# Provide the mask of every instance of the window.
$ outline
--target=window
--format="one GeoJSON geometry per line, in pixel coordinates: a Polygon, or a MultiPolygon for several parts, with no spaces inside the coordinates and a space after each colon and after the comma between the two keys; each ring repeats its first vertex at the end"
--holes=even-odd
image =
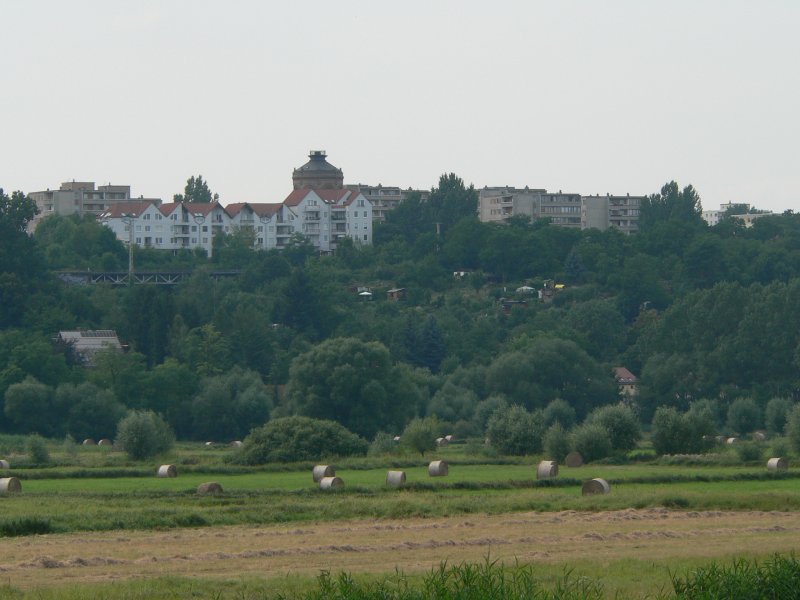
{"type": "Polygon", "coordinates": [[[145,231],[148,232],[149,232],[151,228],[150,229],[150,225],[146,225],[145,227],[145,231]]]}
{"type": "Polygon", "coordinates": [[[360,200],[359,198],[358,205],[359,207],[363,207],[364,205],[364,200],[362,197],[360,200]]]}
{"type": "Polygon", "coordinates": [[[197,238],[193,237],[191,239],[191,243],[195,244],[196,242],[197,244],[197,238]]]}
{"type": "Polygon", "coordinates": [[[138,237],[136,239],[136,244],[141,244],[141,239],[142,238],[138,237]]]}
{"type": "Polygon", "coordinates": [[[146,214],[142,216],[143,220],[150,220],[150,214],[146,214]]]}
{"type": "Polygon", "coordinates": [[[206,237],[203,238],[203,243],[206,244],[208,243],[208,238],[206,237]]]}
{"type": "Polygon", "coordinates": [[[160,214],[156,214],[155,219],[156,220],[162,220],[162,215],[160,214]]]}
{"type": "Polygon", "coordinates": [[[191,231],[193,232],[197,232],[197,226],[191,226],[191,231]]]}
{"type": "Polygon", "coordinates": [[[155,240],[156,244],[162,244],[163,242],[163,238],[157,237],[155,240]]]}
{"type": "Polygon", "coordinates": [[[363,216],[366,218],[368,215],[367,211],[364,211],[363,216]]]}
{"type": "Polygon", "coordinates": [[[368,225],[366,224],[365,223],[363,228],[366,229],[364,230],[368,229],[368,225]]]}
{"type": "Polygon", "coordinates": [[[141,225],[136,225],[135,229],[137,230],[135,231],[141,231],[142,227],[141,225]]]}
{"type": "Polygon", "coordinates": [[[368,235],[366,234],[365,233],[363,237],[364,241],[367,241],[368,239],[368,235]]]}
{"type": "Polygon", "coordinates": [[[171,216],[170,214],[170,219],[174,221],[178,220],[177,219],[177,214],[172,214],[171,216]]]}
{"type": "Polygon", "coordinates": [[[259,232],[263,232],[264,229],[263,226],[258,226],[257,231],[259,232]]]}
{"type": "Polygon", "coordinates": [[[208,226],[202,226],[202,232],[208,232],[208,226]]]}

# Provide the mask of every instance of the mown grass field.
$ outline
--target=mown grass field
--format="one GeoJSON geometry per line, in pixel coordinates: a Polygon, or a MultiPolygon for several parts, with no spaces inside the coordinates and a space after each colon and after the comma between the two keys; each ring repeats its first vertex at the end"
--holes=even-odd
{"type": "MultiPolygon", "coordinates": [[[[451,462],[449,477],[428,478],[425,460],[413,455],[333,461],[346,489],[323,493],[312,481],[310,465],[270,465],[263,468],[238,467],[225,461],[232,451],[183,445],[173,454],[151,463],[132,463],[118,453],[90,447],[68,455],[53,454],[55,467],[13,469],[8,473],[22,478],[23,494],[0,496],[0,544],[22,543],[16,569],[0,569],[0,580],[9,572],[6,588],[0,587],[0,597],[88,597],[133,598],[158,597],[261,598],[277,591],[309,590],[320,567],[350,570],[370,578],[394,570],[391,540],[367,552],[374,535],[343,557],[338,542],[356,534],[329,531],[330,541],[300,540],[273,572],[275,556],[253,563],[248,552],[272,553],[273,544],[261,544],[276,532],[293,537],[341,522],[352,532],[362,522],[381,528],[405,528],[412,522],[422,529],[443,519],[453,523],[473,521],[487,528],[482,538],[454,538],[440,548],[435,536],[405,542],[410,556],[400,563],[413,579],[442,560],[479,561],[503,539],[492,519],[518,514],[547,516],[564,523],[577,518],[570,515],[610,515],[610,521],[628,518],[625,511],[662,511],[689,516],[661,542],[648,536],[658,536],[664,514],[656,512],[643,541],[635,537],[645,531],[629,523],[624,534],[610,526],[601,545],[582,550],[579,522],[568,536],[560,528],[538,542],[564,546],[563,553],[544,551],[520,540],[502,546],[503,560],[522,559],[551,584],[568,567],[607,583],[605,587],[635,598],[669,584],[669,570],[688,569],[715,559],[729,562],[737,556],[762,557],[799,548],[793,518],[800,518],[800,472],[768,473],[765,464],[731,465],[727,459],[708,466],[663,465],[650,462],[619,465],[595,464],[573,469],[562,467],[555,481],[535,481],[536,458],[513,459],[467,456],[456,446],[436,454],[451,462]],[[165,531],[169,539],[186,537],[187,543],[207,568],[185,573],[180,551],[163,557],[163,566],[144,568],[137,558],[119,558],[106,565],[101,550],[86,551],[82,540],[141,540],[143,556],[171,543],[156,541],[165,531]],[[599,476],[612,483],[610,495],[582,497],[581,482],[599,476]],[[388,488],[384,482],[388,468],[406,470],[408,484],[401,489],[388,488]],[[196,495],[198,484],[216,480],[226,489],[222,497],[196,495]],[[156,479],[155,470],[162,461],[178,464],[178,478],[156,479]],[[707,526],[715,542],[684,538],[707,526]],[[214,556],[214,541],[229,538],[229,549],[214,556]],[[119,581],[110,593],[103,574],[113,572],[119,581]],[[785,520],[781,530],[771,531],[772,512],[785,520]],[[721,529],[718,514],[733,514],[730,528],[721,529]],[[252,534],[251,550],[242,553],[235,548],[252,534]],[[48,563],[56,545],[62,548],[64,558],[48,563]],[[144,575],[149,583],[140,587],[126,582],[144,575]],[[758,527],[748,527],[750,515],[758,515],[758,527]],[[416,543],[429,544],[428,550],[413,550],[416,543]],[[302,559],[322,553],[318,561],[302,559]],[[326,552],[337,558],[326,564],[326,552]]],[[[108,552],[125,554],[129,541],[108,552]]],[[[513,538],[514,526],[502,535],[513,538]]]]}

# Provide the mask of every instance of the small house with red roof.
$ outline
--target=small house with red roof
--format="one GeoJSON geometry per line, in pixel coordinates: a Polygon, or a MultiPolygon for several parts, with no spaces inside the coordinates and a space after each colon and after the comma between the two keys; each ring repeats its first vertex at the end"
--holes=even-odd
{"type": "Polygon", "coordinates": [[[636,376],[625,367],[614,367],[613,373],[618,386],[620,395],[624,398],[634,398],[638,393],[638,380],[636,376]]]}

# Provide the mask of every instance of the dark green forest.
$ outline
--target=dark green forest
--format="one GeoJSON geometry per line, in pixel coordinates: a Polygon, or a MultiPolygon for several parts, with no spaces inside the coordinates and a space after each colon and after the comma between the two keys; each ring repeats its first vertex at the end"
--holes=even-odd
{"type": "MultiPolygon", "coordinates": [[[[641,206],[640,233],[628,237],[616,231],[576,230],[516,218],[506,225],[481,224],[475,217],[477,194],[453,174],[443,176],[426,202],[413,195],[376,228],[372,247],[342,242],[335,255],[320,256],[299,237],[285,251],[251,251],[252,239],[245,231],[216,237],[213,257],[135,249],[136,270],[180,269],[194,273],[188,282],[175,286],[66,285],[54,275],[57,270],[126,270],[128,250],[92,218],[46,217],[32,237],[24,232],[36,209],[23,193],[0,194],[0,431],[75,438],[113,436],[117,421],[130,409],[150,409],[162,415],[181,439],[236,440],[271,419],[295,414],[334,420],[370,440],[379,432],[397,434],[415,417],[435,416],[459,436],[481,436],[496,407],[518,405],[532,412],[565,400],[579,421],[597,408],[620,401],[611,368],[624,365],[641,379],[640,394],[633,408],[646,425],[661,406],[683,412],[702,401],[724,430],[729,406],[743,397],[763,411],[775,397],[796,401],[800,390],[800,217],[790,212],[758,219],[750,229],[732,217],[711,228],[701,218],[698,191],[670,182],[641,206]],[[129,348],[126,353],[102,353],[91,370],[80,365],[69,347],[53,343],[59,329],[114,329],[129,348]],[[548,281],[565,284],[549,304],[517,289],[525,285],[538,290],[548,281]],[[238,277],[216,281],[208,274],[220,269],[242,271],[238,277]],[[396,301],[386,297],[391,288],[406,288],[406,297],[396,301]],[[370,301],[358,294],[359,287],[373,291],[370,301]]],[[[764,427],[763,416],[753,416],[750,425],[764,427]]]]}

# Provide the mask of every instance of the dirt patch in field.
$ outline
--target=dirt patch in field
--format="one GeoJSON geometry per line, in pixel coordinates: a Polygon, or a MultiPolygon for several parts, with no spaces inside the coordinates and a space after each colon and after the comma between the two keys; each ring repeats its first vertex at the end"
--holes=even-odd
{"type": "Polygon", "coordinates": [[[604,563],[627,558],[656,561],[675,558],[716,558],[744,551],[752,553],[788,552],[800,547],[800,513],[772,512],[683,512],[661,509],[627,510],[603,512],[520,513],[488,516],[474,515],[448,518],[311,523],[304,526],[224,527],[148,532],[48,535],[3,539],[0,572],[4,581],[21,588],[166,575],[230,578],[239,575],[274,577],[295,573],[314,575],[324,569],[360,572],[390,572],[397,567],[407,572],[431,569],[442,561],[480,561],[490,554],[493,559],[554,564],[604,563]]]}

